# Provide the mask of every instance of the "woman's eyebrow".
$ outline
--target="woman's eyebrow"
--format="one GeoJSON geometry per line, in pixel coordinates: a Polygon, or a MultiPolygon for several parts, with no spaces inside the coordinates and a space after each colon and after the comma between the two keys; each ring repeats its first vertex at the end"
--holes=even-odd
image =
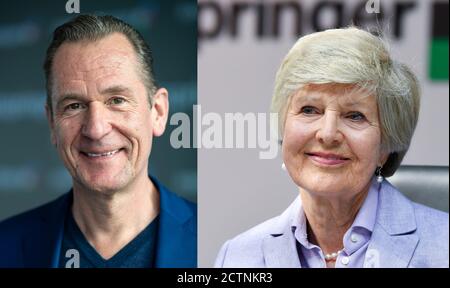
{"type": "Polygon", "coordinates": [[[341,106],[344,107],[349,107],[351,108],[356,107],[361,108],[365,108],[371,105],[369,104],[371,103],[366,102],[368,101],[363,101],[363,99],[359,99],[357,100],[353,99],[351,100],[345,100],[340,103],[341,106]]]}
{"type": "Polygon", "coordinates": [[[319,95],[309,94],[304,94],[298,95],[299,94],[295,95],[293,100],[297,103],[310,102],[318,102],[322,99],[321,98],[319,95]]]}

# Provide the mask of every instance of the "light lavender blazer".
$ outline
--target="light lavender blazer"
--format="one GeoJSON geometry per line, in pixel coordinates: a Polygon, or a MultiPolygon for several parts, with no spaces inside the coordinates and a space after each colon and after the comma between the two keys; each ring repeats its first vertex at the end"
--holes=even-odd
{"type": "MultiPolygon", "coordinates": [[[[395,267],[399,268],[414,267],[449,267],[449,214],[412,202],[388,182],[385,180],[380,187],[377,218],[364,261],[364,267],[395,267]]],[[[265,222],[229,240],[222,246],[215,263],[215,267],[250,267],[255,268],[272,267],[301,268],[296,246],[296,240],[291,230],[292,217],[300,206],[300,196],[280,215],[265,222]]]]}

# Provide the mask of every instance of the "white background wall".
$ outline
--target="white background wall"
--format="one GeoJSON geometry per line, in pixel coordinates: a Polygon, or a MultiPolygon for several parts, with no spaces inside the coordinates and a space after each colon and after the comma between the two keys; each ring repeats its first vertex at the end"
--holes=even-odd
{"type": "MultiPolygon", "coordinates": [[[[218,251],[224,241],[267,219],[280,214],[297,195],[298,191],[286,173],[281,170],[281,155],[272,160],[259,160],[257,149],[198,149],[199,254],[199,267],[211,267],[218,251]]],[[[256,14],[249,10],[245,10],[240,19],[239,37],[233,38],[228,34],[226,23],[218,37],[211,39],[200,39],[198,57],[198,102],[202,107],[202,113],[213,112],[221,113],[230,112],[268,112],[273,88],[274,77],[281,61],[284,56],[297,39],[291,31],[293,18],[289,13],[284,14],[281,37],[277,38],[266,37],[259,40],[255,33],[256,14]]],[[[432,1],[409,1],[415,4],[415,8],[405,14],[403,21],[403,38],[390,40],[394,58],[408,64],[419,78],[423,91],[419,123],[409,151],[404,160],[403,164],[440,165],[449,165],[449,101],[448,80],[443,82],[431,82],[428,77],[428,52],[431,36],[430,12],[432,1]]],[[[297,1],[303,8],[303,34],[312,32],[309,13],[318,1],[297,1]]],[[[200,30],[212,27],[217,19],[212,13],[201,13],[199,20],[200,30]]],[[[392,11],[396,1],[381,0],[381,4],[387,13],[389,28],[393,25],[392,11]]],[[[338,1],[343,4],[345,13],[350,14],[358,1],[338,1]]],[[[221,5],[221,11],[229,11],[231,6],[239,1],[211,1],[221,5]]],[[[332,22],[332,14],[323,13],[321,21],[325,24],[332,22]]],[[[271,3],[277,1],[261,1],[265,3],[271,3]]]]}

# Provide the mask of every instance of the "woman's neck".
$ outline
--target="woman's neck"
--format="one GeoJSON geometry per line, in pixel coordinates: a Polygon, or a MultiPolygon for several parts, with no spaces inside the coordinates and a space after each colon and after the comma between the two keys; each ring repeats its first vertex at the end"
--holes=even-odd
{"type": "Polygon", "coordinates": [[[360,208],[365,200],[368,190],[345,199],[336,197],[336,198],[317,196],[302,189],[301,198],[307,221],[308,240],[312,243],[319,246],[325,254],[333,253],[343,249],[343,236],[353,223],[360,208]]]}

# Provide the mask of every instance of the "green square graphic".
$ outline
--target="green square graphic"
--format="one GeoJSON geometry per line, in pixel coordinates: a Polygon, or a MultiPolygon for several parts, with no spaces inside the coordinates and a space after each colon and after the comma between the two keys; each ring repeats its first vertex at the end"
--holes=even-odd
{"type": "Polygon", "coordinates": [[[449,38],[434,38],[431,43],[430,56],[429,75],[431,79],[439,81],[444,80],[448,80],[449,76],[449,38]]]}

